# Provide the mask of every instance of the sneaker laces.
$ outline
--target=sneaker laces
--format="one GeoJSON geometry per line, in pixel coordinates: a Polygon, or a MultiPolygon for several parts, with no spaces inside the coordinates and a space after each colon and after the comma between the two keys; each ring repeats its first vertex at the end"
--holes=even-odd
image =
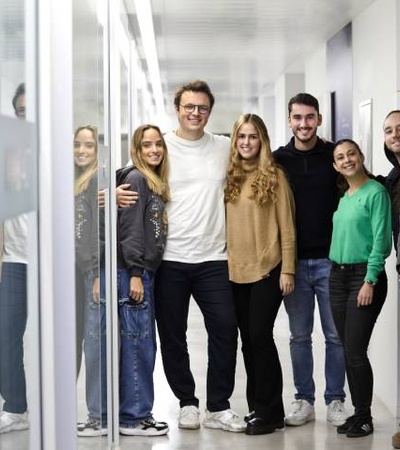
{"type": "Polygon", "coordinates": [[[339,401],[333,401],[332,403],[331,409],[332,413],[340,413],[344,412],[344,410],[343,403],[339,401]]]}
{"type": "Polygon", "coordinates": [[[299,413],[303,408],[305,404],[303,400],[299,399],[294,401],[293,400],[292,404],[295,405],[293,410],[293,414],[295,415],[299,413]]]}
{"type": "Polygon", "coordinates": [[[229,409],[225,412],[231,416],[231,418],[235,419],[239,419],[239,415],[232,410],[230,409],[229,409]]]}
{"type": "Polygon", "coordinates": [[[226,409],[228,410],[221,411],[221,419],[227,421],[232,421],[239,420],[239,415],[232,410],[230,409],[226,409]]]}

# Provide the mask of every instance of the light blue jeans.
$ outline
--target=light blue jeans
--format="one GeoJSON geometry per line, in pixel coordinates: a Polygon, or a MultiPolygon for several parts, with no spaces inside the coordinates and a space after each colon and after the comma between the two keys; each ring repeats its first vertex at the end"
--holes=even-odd
{"type": "Polygon", "coordinates": [[[144,295],[144,300],[139,303],[130,299],[130,276],[127,270],[118,268],[118,290],[119,312],[120,340],[120,425],[136,426],[141,420],[152,417],[152,411],[154,400],[153,374],[156,354],[156,342],[154,296],[154,274],[148,270],[143,273],[144,295]]]}
{"type": "MultiPolygon", "coordinates": [[[[107,392],[106,369],[107,365],[106,358],[106,307],[104,297],[104,285],[101,289],[101,298],[99,303],[93,302],[93,271],[87,271],[84,276],[85,296],[84,325],[84,350],[86,377],[86,400],[89,418],[101,421],[103,426],[107,426],[107,392]]],[[[104,274],[101,275],[101,283],[104,284],[104,274]]]]}
{"type": "Polygon", "coordinates": [[[317,300],[322,329],[325,337],[325,372],[326,386],[324,396],[326,405],[336,399],[344,401],[345,366],[343,348],[333,320],[329,296],[329,280],[331,268],[331,262],[326,259],[300,259],[297,264],[295,282],[295,291],[284,298],[285,307],[289,317],[290,337],[290,348],[295,388],[298,392],[294,395],[296,399],[304,399],[313,405],[315,400],[315,386],[313,378],[313,367],[312,336],[314,321],[315,298],[317,300]]]}

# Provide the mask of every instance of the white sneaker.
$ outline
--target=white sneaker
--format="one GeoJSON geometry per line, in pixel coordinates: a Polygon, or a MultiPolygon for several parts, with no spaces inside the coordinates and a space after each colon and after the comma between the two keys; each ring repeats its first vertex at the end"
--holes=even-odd
{"type": "Polygon", "coordinates": [[[347,412],[343,402],[340,400],[334,400],[328,404],[327,409],[327,421],[331,423],[334,426],[339,426],[344,424],[349,416],[348,412],[347,412]]]}
{"type": "Polygon", "coordinates": [[[200,418],[199,420],[200,415],[199,408],[194,405],[189,405],[181,408],[179,416],[178,427],[182,429],[196,429],[200,428],[200,418]]]}
{"type": "Polygon", "coordinates": [[[19,413],[13,413],[2,411],[0,414],[0,433],[6,433],[12,431],[19,431],[29,429],[29,422],[27,413],[17,414],[19,413]]]}
{"type": "Polygon", "coordinates": [[[234,412],[230,409],[221,411],[215,412],[210,412],[206,409],[206,417],[203,422],[203,425],[207,428],[217,429],[221,429],[226,431],[237,432],[245,432],[247,424],[234,412]]]}
{"type": "Polygon", "coordinates": [[[99,421],[94,419],[88,418],[85,422],[81,422],[77,424],[77,435],[81,437],[87,437],[106,436],[108,433],[107,427],[102,425],[99,421]]]}
{"type": "Polygon", "coordinates": [[[167,434],[169,430],[168,424],[165,422],[157,422],[154,418],[150,417],[150,418],[142,420],[135,426],[124,425],[120,424],[119,430],[120,434],[124,435],[133,436],[159,436],[167,434]]]}
{"type": "Polygon", "coordinates": [[[315,420],[315,415],[314,406],[307,401],[303,399],[298,399],[291,403],[294,405],[292,412],[286,416],[285,421],[286,425],[291,426],[299,426],[303,425],[308,422],[315,420]]]}

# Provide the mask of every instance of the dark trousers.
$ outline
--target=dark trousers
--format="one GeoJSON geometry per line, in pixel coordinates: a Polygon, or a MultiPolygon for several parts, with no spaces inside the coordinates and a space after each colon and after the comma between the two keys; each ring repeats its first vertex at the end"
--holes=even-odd
{"type": "Polygon", "coordinates": [[[280,266],[271,271],[270,276],[257,282],[246,284],[239,284],[233,283],[233,289],[242,344],[242,350],[247,377],[247,385],[246,392],[249,411],[255,411],[257,415],[271,422],[277,422],[284,419],[284,409],[282,399],[282,391],[283,387],[281,366],[273,334],[274,323],[282,301],[282,293],[279,286],[280,266]]]}
{"type": "Polygon", "coordinates": [[[385,301],[387,293],[387,277],[384,271],[379,275],[378,282],[374,288],[373,299],[371,305],[357,307],[357,296],[360,289],[363,284],[366,273],[366,264],[360,264],[338,265],[334,264],[331,271],[330,282],[330,298],[333,316],[338,333],[342,341],[345,355],[346,371],[349,388],[356,415],[362,416],[371,414],[370,410],[373,392],[373,374],[367,351],[370,340],[375,323],[385,301]]]}
{"type": "Polygon", "coordinates": [[[199,402],[195,395],[195,382],[191,371],[186,334],[187,330],[190,297],[192,296],[197,303],[203,315],[208,338],[207,401],[207,409],[212,412],[224,410],[230,408],[229,399],[234,389],[237,343],[237,326],[235,309],[226,261],[217,261],[193,264],[163,261],[157,273],[156,278],[155,300],[156,304],[156,318],[160,341],[163,364],[167,380],[174,394],[180,401],[180,407],[191,405],[198,406],[199,402]]]}
{"type": "Polygon", "coordinates": [[[24,351],[23,338],[26,327],[27,319],[27,265],[22,263],[7,263],[3,263],[0,285],[0,393],[4,400],[3,410],[12,413],[23,413],[27,410],[26,389],[26,380],[24,366],[24,351]]]}

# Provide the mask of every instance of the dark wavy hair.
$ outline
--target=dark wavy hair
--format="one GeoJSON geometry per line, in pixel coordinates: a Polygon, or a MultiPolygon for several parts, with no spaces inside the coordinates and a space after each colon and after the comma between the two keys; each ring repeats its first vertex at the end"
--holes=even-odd
{"type": "Polygon", "coordinates": [[[308,93],[298,93],[298,94],[291,98],[288,103],[288,111],[289,117],[291,112],[293,104],[299,104],[309,106],[314,108],[317,112],[319,115],[319,103],[317,99],[312,95],[308,93]]]}
{"type": "MultiPolygon", "coordinates": [[[[334,156],[335,149],[339,146],[345,143],[348,143],[352,145],[356,148],[360,155],[364,156],[364,155],[359,145],[353,140],[348,138],[344,138],[336,142],[333,148],[332,153],[334,156]]],[[[341,196],[346,192],[349,187],[349,185],[345,177],[341,174],[338,175],[337,183],[338,189],[341,196]]],[[[366,175],[370,178],[374,178],[371,172],[368,171],[364,164],[363,165],[363,169],[366,175]]]]}

